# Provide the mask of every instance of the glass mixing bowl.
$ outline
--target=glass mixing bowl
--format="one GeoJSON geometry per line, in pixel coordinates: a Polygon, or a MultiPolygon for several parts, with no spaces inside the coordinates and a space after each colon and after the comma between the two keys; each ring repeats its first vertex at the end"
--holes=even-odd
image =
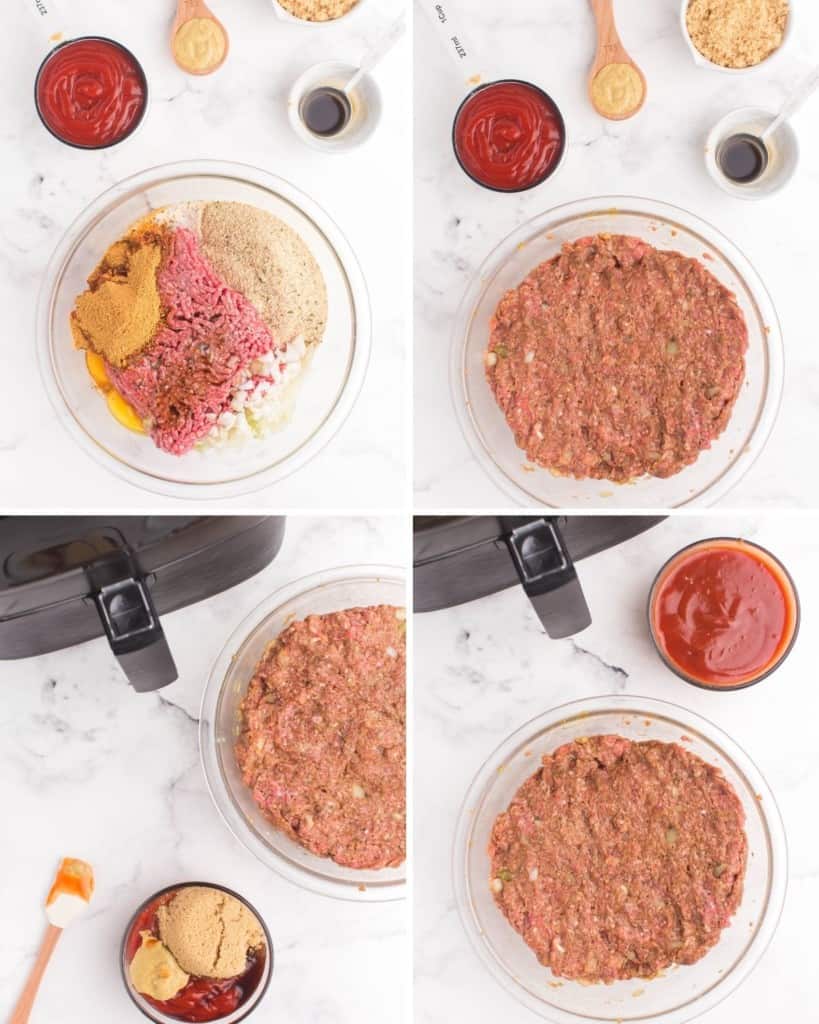
{"type": "Polygon", "coordinates": [[[369,357],[371,334],[369,302],[360,266],[339,228],[313,200],[285,181],[259,169],[239,164],[209,161],[194,161],[151,168],[119,183],[93,201],[68,230],[53,255],[44,280],[38,308],[37,341],[41,374],[58,418],[84,450],[104,466],[131,483],[157,493],[182,498],[222,499],[267,487],[305,465],[336,434],[350,412],[361,389],[369,357]],[[239,446],[175,456],[159,450],[150,438],[128,431],[115,420],[87,372],[83,353],[73,346],[68,317],[90,274],[104,253],[135,221],[161,206],[200,199],[244,202],[272,213],[299,232],[322,269],[328,292],[328,321],[324,338],[304,372],[290,421],[278,431],[239,446]]]}
{"type": "Polygon", "coordinates": [[[664,701],[632,696],[610,696],[577,701],[549,711],[526,724],[503,743],[480,769],[468,792],[458,820],[454,848],[454,884],[460,916],[472,944],[487,970],[520,1002],[545,1019],[565,1024],[587,1021],[612,1022],[661,1021],[665,1024],[681,1024],[715,1006],[749,975],[774,935],[784,902],[787,874],[787,851],[783,825],[772,793],[752,761],[729,737],[700,716],[664,701]],[[742,904],[717,945],[696,964],[671,968],[655,979],[622,981],[609,985],[588,985],[557,978],[541,964],[494,903],[489,886],[488,838],[497,815],[506,809],[520,785],[536,771],[542,755],[579,737],[613,732],[632,740],[682,741],[686,749],[719,768],[738,794],[745,811],[749,854],[742,904]]]}
{"type": "Polygon", "coordinates": [[[312,854],[275,827],[264,817],[243,781],[233,752],[241,724],[239,707],[257,665],[267,648],[290,623],[312,614],[325,614],[358,606],[386,604],[405,607],[407,603],[406,586],[401,570],[393,566],[344,566],[302,578],[277,591],[245,619],[231,636],[212,670],[203,698],[200,722],[200,749],[208,787],[222,818],[239,841],[270,868],[298,885],[322,895],[361,902],[381,902],[405,897],[406,866],[376,870],[353,870],[312,854]]]}
{"type": "Polygon", "coordinates": [[[758,275],[743,254],[713,227],[682,209],[644,198],[613,196],[580,200],[540,214],[513,232],[491,253],[471,283],[458,311],[451,347],[451,388],[457,416],[468,444],[485,471],[512,498],[521,504],[571,509],[602,508],[675,508],[692,502],[713,503],[728,492],[752,465],[770,434],[780,405],[784,374],[784,359],[781,333],[774,306],[758,275]],[[484,355],[489,339],[489,322],[503,294],[520,284],[533,268],[557,255],[564,243],[604,232],[635,236],[657,248],[675,250],[701,261],[736,297],[748,325],[749,339],[745,377],[730,420],[723,434],[690,466],[666,480],[647,476],[625,485],[599,480],[578,480],[558,476],[529,462],[517,444],[485,378],[484,355]]]}

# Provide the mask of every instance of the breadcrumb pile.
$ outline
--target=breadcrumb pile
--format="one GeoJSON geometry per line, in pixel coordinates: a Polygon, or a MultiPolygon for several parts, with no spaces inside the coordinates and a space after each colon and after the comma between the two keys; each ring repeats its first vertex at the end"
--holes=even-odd
{"type": "Polygon", "coordinates": [[[686,16],[687,29],[692,42],[698,51],[711,62],[727,68],[739,69],[758,65],[779,48],[783,40],[790,12],[788,0],[690,0],[686,16]]]}
{"type": "Polygon", "coordinates": [[[335,20],[349,13],[357,4],[360,0],[278,0],[281,6],[296,18],[309,21],[318,22],[335,20]]]}

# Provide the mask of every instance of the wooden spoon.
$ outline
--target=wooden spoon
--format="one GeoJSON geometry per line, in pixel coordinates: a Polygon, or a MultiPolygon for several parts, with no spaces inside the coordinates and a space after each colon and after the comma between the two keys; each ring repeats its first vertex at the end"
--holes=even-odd
{"type": "Polygon", "coordinates": [[[588,90],[590,101],[599,114],[611,120],[624,120],[636,114],[643,106],[647,93],[647,83],[644,74],[625,49],[621,41],[616,27],[612,0],[589,0],[596,20],[598,43],[595,58],[589,73],[588,90]],[[638,102],[626,112],[614,114],[600,109],[594,95],[593,83],[599,72],[610,64],[627,64],[635,70],[642,82],[642,93],[638,102]]]}
{"type": "Polygon", "coordinates": [[[213,13],[207,5],[204,0],[178,0],[176,14],[170,30],[170,44],[171,52],[177,65],[187,74],[200,75],[206,75],[214,72],[222,66],[227,58],[229,50],[229,37],[224,25],[213,13]],[[224,37],[225,45],[224,54],[219,62],[201,70],[193,70],[180,63],[177,59],[174,43],[177,33],[181,27],[189,21],[196,18],[212,20],[220,29],[224,37]]]}

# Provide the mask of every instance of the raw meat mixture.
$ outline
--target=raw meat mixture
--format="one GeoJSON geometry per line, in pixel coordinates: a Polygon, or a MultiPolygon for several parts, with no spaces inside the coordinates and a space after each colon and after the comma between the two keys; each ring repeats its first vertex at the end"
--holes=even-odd
{"type": "Polygon", "coordinates": [[[567,244],[559,255],[535,268],[519,286],[502,297],[492,321],[486,361],[488,381],[520,447],[531,461],[560,475],[625,482],[646,474],[667,478],[693,462],[725,429],[742,383],[748,331],[735,297],[699,262],[676,252],[658,250],[635,237],[599,235],[567,244]]]}
{"type": "Polygon", "coordinates": [[[557,976],[593,983],[652,976],[672,964],[693,964],[715,945],[740,904],[747,857],[744,811],[737,795],[720,771],[676,744],[631,741],[613,734],[579,739],[543,757],[542,767],[520,787],[508,809],[497,817],[490,839],[491,886],[497,905],[539,958],[557,976]]]}
{"type": "Polygon", "coordinates": [[[228,286],[216,275],[202,254],[196,236],[189,229],[179,228],[170,235],[169,251],[156,277],[167,319],[147,349],[122,368],[110,367],[110,378],[115,388],[150,426],[151,435],[159,447],[174,454],[184,454],[211,430],[217,417],[229,410],[234,389],[247,363],[276,347],[269,330],[249,300],[228,286]]]}
{"type": "Polygon", "coordinates": [[[272,823],[313,853],[354,869],[374,869],[397,866],[405,859],[405,611],[386,605],[307,617],[288,626],[263,656],[241,706],[242,730],[236,751],[237,761],[255,801],[272,823]]]}

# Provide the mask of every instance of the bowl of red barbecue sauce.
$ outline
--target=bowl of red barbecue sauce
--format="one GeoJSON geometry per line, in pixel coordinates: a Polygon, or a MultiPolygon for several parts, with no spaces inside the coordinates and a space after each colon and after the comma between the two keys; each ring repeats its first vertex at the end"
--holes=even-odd
{"type": "Polygon", "coordinates": [[[754,685],[774,672],[789,654],[795,642],[800,623],[800,607],[796,586],[783,564],[767,550],[743,539],[715,538],[694,543],[674,555],[659,572],[650,591],[648,615],[652,639],[664,663],[681,678],[694,685],[711,690],[735,690],[754,685]]]}
{"type": "Polygon", "coordinates": [[[40,66],[35,82],[35,102],[40,119],[47,130],[61,142],[79,149],[103,149],[114,145],[131,136],[143,119],[147,108],[148,88],[145,73],[134,55],[122,45],[104,37],[83,37],[62,43],[49,52],[40,66]]]}
{"type": "Polygon", "coordinates": [[[502,80],[479,86],[464,99],[457,111],[453,127],[453,144],[457,160],[464,172],[478,184],[493,191],[510,193],[526,191],[541,184],[555,172],[562,161],[566,146],[566,133],[564,120],[556,104],[547,93],[532,84],[519,80],[502,80]]]}

